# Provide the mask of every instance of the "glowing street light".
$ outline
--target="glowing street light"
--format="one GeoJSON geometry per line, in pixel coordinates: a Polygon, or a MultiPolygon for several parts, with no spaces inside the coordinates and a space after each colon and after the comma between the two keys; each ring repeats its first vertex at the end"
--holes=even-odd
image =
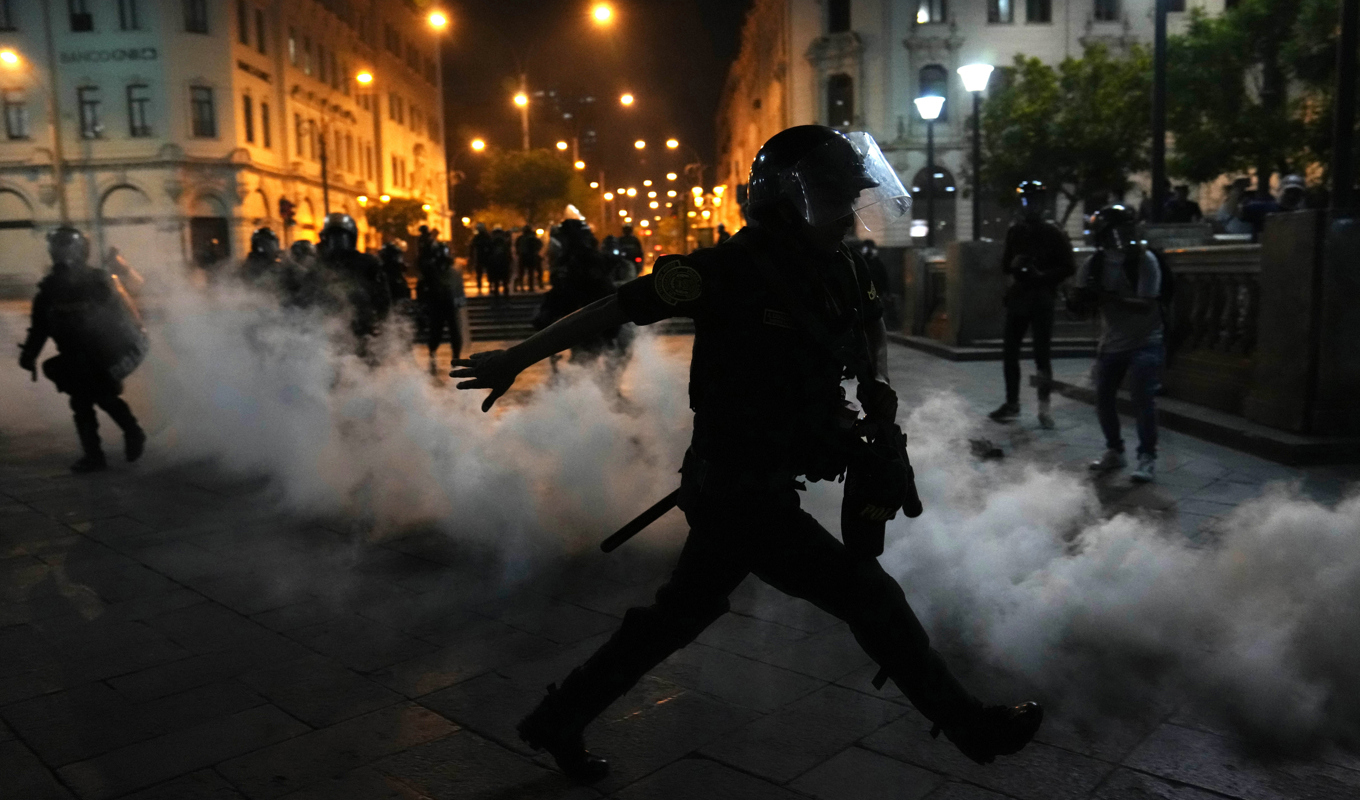
{"type": "Polygon", "coordinates": [[[626,106],[631,106],[635,101],[634,95],[630,93],[625,93],[621,95],[620,100],[621,105],[626,106]]]}
{"type": "Polygon", "coordinates": [[[627,211],[622,209],[621,208],[618,212],[618,213],[620,217],[627,217],[627,211]]]}
{"type": "Polygon", "coordinates": [[[613,8],[607,3],[597,3],[592,9],[591,14],[594,21],[600,25],[606,25],[612,22],[613,18],[613,8]]]}
{"type": "Polygon", "coordinates": [[[659,208],[659,202],[653,199],[649,204],[649,208],[655,209],[659,208]]]}
{"type": "Polygon", "coordinates": [[[600,184],[596,181],[592,181],[589,185],[591,189],[598,189],[600,184]]]}
{"type": "Polygon", "coordinates": [[[618,188],[615,192],[619,195],[623,195],[626,194],[626,189],[622,188],[618,188]]]}
{"type": "Polygon", "coordinates": [[[643,181],[644,188],[645,187],[649,187],[652,185],[652,181],[649,179],[647,179],[643,181]]]}
{"type": "Polygon", "coordinates": [[[671,172],[667,173],[666,177],[668,181],[675,181],[678,177],[677,173],[671,172]]]}
{"type": "Polygon", "coordinates": [[[657,192],[655,191],[651,191],[647,194],[648,198],[653,198],[657,197],[657,192]]]}
{"type": "Polygon", "coordinates": [[[390,202],[391,196],[387,194],[383,194],[379,198],[381,202],[386,203],[390,202]]]}
{"type": "Polygon", "coordinates": [[[670,138],[665,142],[667,149],[674,149],[678,148],[679,144],[678,140],[674,138],[670,138]]]}
{"type": "Polygon", "coordinates": [[[584,161],[579,160],[574,163],[575,169],[580,170],[584,170],[586,166],[584,161]]]}
{"type": "Polygon", "coordinates": [[[641,150],[646,147],[646,142],[640,139],[635,141],[634,146],[636,149],[641,150]]]}
{"type": "Polygon", "coordinates": [[[0,50],[0,62],[6,67],[12,68],[18,66],[20,62],[20,58],[16,52],[10,49],[0,50]]]}
{"type": "Polygon", "coordinates": [[[927,124],[927,173],[930,177],[927,192],[927,222],[926,243],[927,247],[934,247],[935,209],[935,191],[934,146],[933,127],[941,112],[945,101],[943,97],[927,95],[917,98],[913,101],[921,117],[927,124]]]}
{"type": "Polygon", "coordinates": [[[667,192],[667,196],[671,198],[676,198],[677,194],[676,190],[670,190],[667,192]]]}
{"type": "Polygon", "coordinates": [[[700,196],[704,193],[702,187],[696,186],[691,188],[692,193],[696,196],[700,196]]]}
{"type": "Polygon", "coordinates": [[[637,194],[637,189],[634,187],[629,187],[626,192],[627,196],[631,197],[635,197],[637,194]]]}
{"type": "Polygon", "coordinates": [[[725,185],[719,185],[714,187],[713,188],[713,194],[718,196],[722,196],[725,191],[725,185]]]}
{"type": "Polygon", "coordinates": [[[645,219],[644,219],[639,222],[641,227],[645,228],[649,226],[649,221],[645,219]]]}
{"type": "MultiPolygon", "coordinates": [[[[957,71],[963,81],[965,89],[973,95],[972,163],[975,172],[981,162],[981,139],[980,134],[981,96],[987,85],[994,68],[991,64],[975,63],[959,67],[957,71]]],[[[981,239],[981,193],[975,186],[973,193],[973,240],[981,239]]]]}
{"type": "Polygon", "coordinates": [[[521,108],[527,108],[529,101],[528,95],[522,91],[515,94],[513,98],[513,101],[515,105],[521,108]]]}
{"type": "Polygon", "coordinates": [[[356,199],[357,203],[361,206],[366,206],[368,199],[367,195],[359,195],[356,199]]]}
{"type": "Polygon", "coordinates": [[[462,224],[466,227],[471,225],[472,221],[470,217],[465,216],[461,218],[462,224]]]}
{"type": "Polygon", "coordinates": [[[606,201],[612,201],[615,196],[613,192],[605,192],[602,198],[606,201]]]}
{"type": "Polygon", "coordinates": [[[476,138],[471,141],[470,146],[473,151],[478,152],[484,151],[487,146],[485,140],[480,138],[476,138]]]}
{"type": "Polygon", "coordinates": [[[428,212],[432,210],[432,205],[427,203],[422,205],[422,211],[428,212]]]}
{"type": "Polygon", "coordinates": [[[359,84],[367,86],[374,81],[374,76],[370,71],[364,70],[358,73],[355,77],[355,79],[359,84]]]}
{"type": "Polygon", "coordinates": [[[558,141],[556,144],[556,148],[560,151],[564,151],[568,149],[569,145],[566,141],[558,141]]]}
{"type": "Polygon", "coordinates": [[[448,16],[444,13],[436,10],[431,12],[427,18],[430,25],[437,30],[441,30],[447,26],[449,22],[448,16]]]}

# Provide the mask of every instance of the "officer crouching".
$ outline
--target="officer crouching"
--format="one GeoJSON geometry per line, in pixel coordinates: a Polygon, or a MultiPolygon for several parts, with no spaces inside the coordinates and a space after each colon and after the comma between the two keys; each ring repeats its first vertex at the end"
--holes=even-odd
{"type": "Polygon", "coordinates": [[[1039,705],[985,706],[954,678],[906,601],[902,587],[879,566],[884,521],[902,509],[911,517],[921,512],[896,415],[898,399],[888,383],[885,332],[876,288],[862,260],[842,243],[858,218],[873,231],[909,211],[909,196],[871,135],[803,125],[779,133],[763,146],[751,167],[748,215],[752,223],[718,247],[658,259],[652,274],[633,280],[508,350],[475,354],[453,373],[462,389],[489,388],[486,411],[528,365],[624,322],[648,324],[676,316],[692,317],[696,326],[689,388],[695,427],[677,498],[691,529],[672,575],[649,608],[632,608],[613,637],[549,693],[517,729],[527,744],[550,752],[563,770],[579,780],[597,780],[608,772],[608,763],[584,749],[583,728],[648,672],[729,610],[728,596],[749,573],[846,621],[863,649],[881,666],[880,679],[891,678],[924,716],[970,758],[982,764],[1020,749],[1030,740],[1043,718],[1039,705]],[[825,480],[847,474],[842,543],[799,507],[798,478],[825,480]],[[841,380],[856,376],[864,420],[845,402],[841,380]]]}
{"type": "Polygon", "coordinates": [[[103,409],[123,431],[125,456],[130,463],[143,454],[146,436],[126,402],[121,397],[123,381],[144,359],[149,344],[133,303],[115,276],[89,265],[90,245],[85,236],[74,228],[62,226],[48,236],[49,254],[54,265],[41,282],[31,309],[31,322],[26,341],[21,345],[20,366],[37,378],[37,359],[49,337],[55,342],[59,354],[43,362],[43,372],[60,391],[69,395],[76,428],[85,455],[70,468],[79,474],[107,468],[99,434],[95,406],[103,409]]]}

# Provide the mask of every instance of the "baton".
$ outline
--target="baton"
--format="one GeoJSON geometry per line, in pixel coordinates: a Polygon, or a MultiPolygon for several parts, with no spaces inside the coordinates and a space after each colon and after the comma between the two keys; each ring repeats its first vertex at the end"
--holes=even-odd
{"type": "Polygon", "coordinates": [[[676,489],[632,520],[602,542],[600,546],[602,551],[606,553],[611,552],[650,525],[677,505],[680,490],[676,489]]]}

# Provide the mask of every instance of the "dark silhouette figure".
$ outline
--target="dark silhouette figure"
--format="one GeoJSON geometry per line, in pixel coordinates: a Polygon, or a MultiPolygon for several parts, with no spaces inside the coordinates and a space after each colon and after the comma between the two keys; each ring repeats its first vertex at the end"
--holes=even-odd
{"type": "Polygon", "coordinates": [[[475,274],[478,295],[482,294],[482,282],[490,256],[492,241],[491,235],[487,230],[484,223],[476,223],[475,232],[469,243],[468,261],[475,274]]]}
{"type": "Polygon", "coordinates": [[[451,252],[445,243],[436,243],[431,249],[430,257],[422,261],[418,292],[427,326],[427,340],[430,374],[437,374],[436,352],[447,329],[453,362],[459,360],[464,346],[460,316],[466,303],[466,299],[462,279],[455,269],[451,252]]]}
{"type": "Polygon", "coordinates": [[[357,342],[357,353],[367,356],[370,340],[390,309],[391,299],[383,266],[376,257],[357,251],[358,227],[349,215],[341,213],[328,214],[320,236],[318,274],[325,307],[333,313],[348,315],[352,332],[357,342]]]}
{"type": "Polygon", "coordinates": [[[629,281],[641,272],[643,266],[644,252],[641,242],[634,234],[632,225],[623,225],[622,234],[617,240],[617,248],[620,257],[626,261],[627,269],[624,279],[629,281]]]}
{"type": "Polygon", "coordinates": [[[513,259],[512,252],[513,246],[509,232],[497,227],[492,232],[486,258],[486,271],[490,291],[493,297],[493,303],[501,303],[509,295],[513,259]]]}
{"type": "Polygon", "coordinates": [[[516,287],[523,291],[534,292],[541,288],[543,243],[530,225],[524,225],[520,235],[515,241],[515,249],[518,265],[516,287]]]}
{"type": "MultiPolygon", "coordinates": [[[[588,228],[580,220],[570,219],[560,224],[559,237],[562,248],[553,272],[556,277],[551,288],[545,295],[533,323],[536,330],[542,330],[562,318],[602,298],[612,295],[615,290],[610,262],[595,247],[595,241],[588,228]]],[[[594,356],[619,344],[620,326],[611,326],[597,336],[583,339],[572,344],[572,360],[578,360],[594,356]]]]}
{"type": "Polygon", "coordinates": [[[1185,185],[1177,185],[1174,190],[1174,196],[1168,200],[1163,215],[1163,221],[1169,223],[1191,223],[1200,221],[1204,216],[1198,203],[1189,198],[1189,187],[1185,185]]]}

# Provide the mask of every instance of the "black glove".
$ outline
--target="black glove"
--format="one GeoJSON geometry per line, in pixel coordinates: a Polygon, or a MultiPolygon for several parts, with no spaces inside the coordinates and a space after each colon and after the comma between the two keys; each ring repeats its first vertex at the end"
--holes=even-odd
{"type": "Polygon", "coordinates": [[[31,373],[33,381],[37,382],[36,355],[26,350],[20,344],[21,352],[19,359],[19,365],[22,369],[31,373]]]}
{"type": "Polygon", "coordinates": [[[843,543],[853,554],[873,558],[883,553],[885,524],[901,509],[910,519],[919,516],[923,509],[914,483],[914,472],[907,457],[905,435],[897,425],[879,426],[868,434],[870,439],[854,456],[847,471],[841,517],[843,543]]]}

